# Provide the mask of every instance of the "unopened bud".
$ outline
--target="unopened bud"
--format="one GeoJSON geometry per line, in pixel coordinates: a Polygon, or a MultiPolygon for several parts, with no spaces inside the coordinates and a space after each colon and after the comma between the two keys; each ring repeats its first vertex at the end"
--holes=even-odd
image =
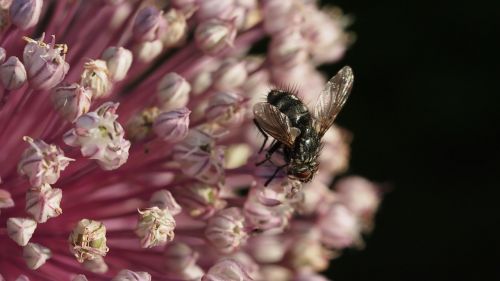
{"type": "Polygon", "coordinates": [[[185,107],[189,100],[189,92],[191,91],[191,87],[189,83],[181,76],[176,73],[172,72],[164,76],[157,86],[157,93],[159,102],[163,110],[170,110],[185,107]]]}
{"type": "Polygon", "coordinates": [[[70,280],[72,281],[88,281],[88,280],[85,275],[81,274],[77,275],[70,280]]]}
{"type": "Polygon", "coordinates": [[[247,73],[244,62],[233,59],[226,59],[213,74],[214,85],[217,89],[222,91],[233,90],[240,86],[244,83],[247,78],[247,73]]]}
{"type": "Polygon", "coordinates": [[[181,12],[175,9],[171,9],[166,13],[164,17],[167,23],[168,29],[164,33],[160,35],[160,39],[163,43],[166,48],[176,46],[183,42],[186,36],[187,30],[187,23],[185,15],[181,12]]]}
{"type": "Polygon", "coordinates": [[[105,61],[101,60],[91,60],[84,64],[84,70],[81,76],[81,84],[84,88],[88,88],[93,94],[93,98],[98,98],[105,97],[109,94],[111,86],[111,82],[109,80],[109,72],[105,61]]]}
{"type": "Polygon", "coordinates": [[[152,61],[160,55],[163,50],[163,45],[161,41],[159,40],[155,40],[153,41],[148,41],[142,42],[135,47],[134,49],[134,53],[138,60],[142,62],[147,63],[152,61]]]}
{"type": "Polygon", "coordinates": [[[6,52],[4,48],[0,47],[0,63],[3,63],[5,60],[6,56],[6,52]]]}
{"type": "Polygon", "coordinates": [[[79,117],[84,114],[88,112],[91,104],[92,92],[89,90],[76,83],[70,85],[60,86],[55,89],[52,95],[52,99],[55,109],[67,120],[73,122],[79,117]]]}
{"type": "Polygon", "coordinates": [[[131,66],[133,59],[132,52],[122,47],[110,47],[105,50],[101,58],[106,61],[107,67],[109,71],[110,78],[116,81],[120,81],[125,78],[127,73],[131,66]]]}
{"type": "Polygon", "coordinates": [[[19,88],[23,86],[27,79],[27,74],[24,66],[17,57],[12,56],[4,63],[0,67],[0,80],[3,86],[8,90],[14,90],[19,88]]]}
{"type": "Polygon", "coordinates": [[[189,116],[191,112],[186,108],[179,108],[181,109],[174,110],[167,112],[161,113],[155,120],[153,126],[155,133],[162,139],[166,141],[173,142],[177,142],[183,140],[188,135],[189,123],[189,116]]]}
{"type": "Polygon", "coordinates": [[[13,0],[10,9],[10,16],[13,23],[18,27],[24,30],[30,28],[34,26],[38,23],[42,10],[43,0],[13,0]]]}
{"type": "Polygon", "coordinates": [[[0,209],[5,208],[9,208],[14,206],[15,204],[12,198],[10,193],[6,190],[2,189],[0,189],[0,209]]]}
{"type": "Polygon", "coordinates": [[[162,17],[162,12],[153,6],[148,6],[141,9],[137,14],[134,21],[132,29],[133,37],[138,41],[152,41],[158,39],[158,31],[161,25],[164,20],[162,17]]]}
{"type": "Polygon", "coordinates": [[[113,281],[151,281],[151,277],[149,273],[145,272],[135,272],[130,270],[124,269],[119,272],[112,280],[113,281]]]}
{"type": "Polygon", "coordinates": [[[219,211],[212,217],[209,220],[205,230],[205,235],[210,243],[218,250],[223,253],[231,253],[247,240],[248,235],[244,228],[245,219],[240,209],[235,207],[232,207],[219,211]]]}
{"type": "Polygon", "coordinates": [[[19,245],[24,247],[28,243],[32,236],[37,226],[37,222],[29,218],[9,218],[6,223],[7,229],[7,235],[19,245]]]}
{"type": "Polygon", "coordinates": [[[26,263],[29,268],[35,270],[37,269],[45,263],[47,259],[51,258],[51,251],[47,248],[35,243],[28,243],[23,249],[23,257],[26,263]]]}
{"type": "Polygon", "coordinates": [[[105,256],[109,249],[106,245],[106,227],[100,222],[87,219],[81,219],[78,223],[69,236],[70,250],[74,255],[78,262],[82,263],[86,260],[91,260],[97,258],[97,256],[105,256]]]}
{"type": "Polygon", "coordinates": [[[90,260],[86,260],[82,263],[83,267],[90,271],[94,273],[102,274],[107,272],[108,270],[108,266],[105,262],[102,256],[97,255],[94,259],[90,260]]]}
{"type": "Polygon", "coordinates": [[[216,19],[212,19],[203,22],[198,25],[195,31],[195,40],[198,47],[204,52],[210,55],[215,54],[227,47],[232,45],[236,36],[236,28],[233,22],[216,19]]]}
{"type": "Polygon", "coordinates": [[[155,206],[161,209],[165,209],[167,210],[174,216],[180,213],[182,210],[181,206],[177,203],[170,191],[166,190],[161,190],[156,192],[151,196],[150,203],[151,206],[155,206]]]}
{"type": "Polygon", "coordinates": [[[222,259],[210,268],[208,272],[203,277],[200,281],[218,281],[227,280],[249,281],[253,280],[248,274],[241,264],[233,259],[222,259]]]}
{"type": "Polygon", "coordinates": [[[26,195],[26,212],[30,214],[38,223],[44,223],[50,218],[56,217],[63,213],[60,207],[60,203],[62,198],[62,190],[57,188],[51,188],[49,184],[44,184],[38,189],[29,189],[26,195]]]}

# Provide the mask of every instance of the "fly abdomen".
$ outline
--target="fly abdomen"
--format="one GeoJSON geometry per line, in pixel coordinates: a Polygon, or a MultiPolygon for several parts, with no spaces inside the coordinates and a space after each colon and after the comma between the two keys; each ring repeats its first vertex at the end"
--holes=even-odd
{"type": "Polygon", "coordinates": [[[311,116],[306,106],[303,104],[301,100],[294,95],[288,92],[277,90],[271,90],[267,97],[267,102],[272,105],[276,107],[284,114],[290,119],[291,124],[295,127],[299,127],[306,126],[311,124],[312,120],[311,116]]]}

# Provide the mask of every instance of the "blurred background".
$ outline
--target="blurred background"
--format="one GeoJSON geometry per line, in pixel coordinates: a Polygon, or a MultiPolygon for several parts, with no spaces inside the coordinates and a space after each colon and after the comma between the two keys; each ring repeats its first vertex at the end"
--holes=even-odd
{"type": "Polygon", "coordinates": [[[349,250],[341,257],[333,261],[327,274],[334,281],[375,280],[500,280],[498,232],[494,232],[494,226],[500,226],[498,205],[500,137],[499,61],[492,55],[499,52],[500,7],[492,0],[489,7],[467,1],[409,1],[381,0],[375,1],[337,0],[321,2],[338,6],[356,19],[350,29],[357,34],[357,40],[340,63],[322,69],[333,75],[343,64],[351,65],[356,76],[352,94],[337,123],[353,132],[354,136],[350,173],[362,175],[390,187],[377,216],[374,233],[366,238],[366,247],[363,251],[349,250]]]}

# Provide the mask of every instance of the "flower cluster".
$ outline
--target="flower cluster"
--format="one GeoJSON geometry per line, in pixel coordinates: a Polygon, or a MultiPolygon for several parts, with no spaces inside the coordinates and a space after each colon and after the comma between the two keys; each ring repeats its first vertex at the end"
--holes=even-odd
{"type": "Polygon", "coordinates": [[[280,281],[327,280],[319,274],[346,247],[362,246],[362,234],[371,231],[380,196],[377,185],[360,177],[343,177],[330,188],[333,180],[347,169],[351,136],[345,129],[334,126],[325,134],[318,172],[310,183],[304,184],[287,177],[285,172],[276,173],[276,166],[286,162],[278,150],[272,161],[256,166],[265,153],[258,154],[262,139],[252,121],[252,106],[263,98],[271,85],[300,84],[296,92],[306,100],[323,88],[326,78],[316,69],[320,64],[338,62],[354,37],[344,30],[350,21],[336,8],[321,8],[312,0],[104,0],[82,1],[58,0],[0,0],[0,217],[0,280],[202,280],[207,281],[276,280],[280,281]]]}

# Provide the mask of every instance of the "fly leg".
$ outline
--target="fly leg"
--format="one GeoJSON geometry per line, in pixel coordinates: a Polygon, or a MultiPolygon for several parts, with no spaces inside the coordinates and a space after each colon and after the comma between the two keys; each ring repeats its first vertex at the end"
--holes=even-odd
{"type": "MultiPolygon", "coordinates": [[[[277,141],[274,141],[272,144],[271,148],[267,151],[265,159],[257,163],[256,162],[256,166],[260,166],[261,165],[267,161],[270,161],[271,158],[273,153],[276,152],[281,146],[283,144],[277,141]]],[[[272,161],[271,162],[272,164],[272,161]]]]}
{"type": "Polygon", "coordinates": [[[268,135],[261,127],[255,119],[253,119],[253,121],[259,131],[263,134],[264,138],[264,141],[259,151],[260,154],[262,152],[269,137],[268,136],[268,135]]]}
{"type": "Polygon", "coordinates": [[[284,164],[286,165],[278,166],[277,168],[271,177],[265,182],[264,186],[266,186],[275,178],[277,174],[280,170],[288,165],[289,164],[284,164]]]}

